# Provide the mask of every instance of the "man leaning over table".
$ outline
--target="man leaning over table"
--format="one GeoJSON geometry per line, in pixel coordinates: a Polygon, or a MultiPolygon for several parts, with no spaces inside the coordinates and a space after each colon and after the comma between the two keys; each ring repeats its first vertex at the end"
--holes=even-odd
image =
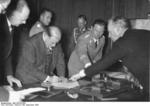
{"type": "Polygon", "coordinates": [[[61,38],[61,32],[59,28],[55,26],[52,26],[48,28],[48,30],[45,29],[44,31],[39,33],[28,40],[25,43],[22,49],[21,56],[20,54],[18,65],[17,64],[16,77],[20,80],[21,80],[23,84],[29,84],[40,83],[49,81],[50,82],[54,80],[55,78],[57,79],[56,75],[60,77],[65,77],[65,66],[64,55],[61,46],[59,42],[61,38]],[[56,73],[55,71],[56,69],[56,73]],[[57,74],[54,74],[55,73],[57,74]]]}
{"type": "Polygon", "coordinates": [[[112,49],[108,54],[108,55],[103,58],[96,63],[92,65],[92,66],[85,69],[82,69],[78,74],[74,75],[69,79],[73,80],[77,80],[81,78],[86,76],[90,77],[104,70],[110,66],[118,60],[122,60],[123,65],[125,65],[132,74],[138,79],[140,83],[143,87],[140,86],[141,89],[143,89],[143,95],[141,99],[142,100],[149,100],[149,64],[148,60],[149,54],[149,45],[150,35],[150,31],[144,30],[139,30],[135,29],[129,30],[128,28],[127,19],[123,17],[117,17],[110,19],[108,24],[108,28],[110,35],[111,39],[115,42],[112,49]]]}
{"type": "MultiPolygon", "coordinates": [[[[11,78],[6,78],[10,81],[7,82],[9,82],[11,86],[0,86],[0,102],[3,101],[15,102],[19,102],[23,100],[21,99],[24,99],[26,95],[27,95],[33,92],[34,91],[22,92],[23,91],[19,92],[21,91],[17,92],[19,91],[14,91],[12,87],[11,87],[13,82],[15,83],[19,82],[20,84],[20,81],[15,78],[11,75],[11,78]]],[[[14,10],[12,14],[14,16],[12,17],[11,18],[11,19],[15,19],[14,18],[16,15],[23,16],[27,14],[29,14],[29,10],[27,5],[25,1],[23,0],[19,0],[21,1],[16,1],[16,4],[18,8],[14,10]],[[26,14],[23,13],[26,12],[26,14]]],[[[0,14],[5,12],[5,10],[11,1],[12,0],[0,0],[0,14]]],[[[17,24],[22,24],[21,23],[23,20],[21,16],[17,21],[14,21],[15,26],[17,22],[17,24]],[[18,22],[19,20],[19,23],[18,22]]],[[[28,17],[24,17],[25,21],[27,18],[28,17]]],[[[43,89],[39,89],[37,90],[41,90],[43,89]]],[[[1,34],[0,35],[3,38],[1,34]]],[[[0,18],[2,18],[1,16],[0,18]]],[[[1,31],[3,31],[2,29],[1,31]]],[[[11,52],[11,49],[10,50],[11,52]]]]}

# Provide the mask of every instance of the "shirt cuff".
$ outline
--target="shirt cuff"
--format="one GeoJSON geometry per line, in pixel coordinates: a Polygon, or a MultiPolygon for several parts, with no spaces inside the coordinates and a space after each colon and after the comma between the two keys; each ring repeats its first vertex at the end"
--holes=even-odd
{"type": "Polygon", "coordinates": [[[85,71],[83,68],[79,73],[79,74],[81,78],[86,76],[85,71]]]}
{"type": "Polygon", "coordinates": [[[42,82],[48,82],[48,81],[50,78],[50,76],[47,76],[45,80],[42,82]]]}
{"type": "Polygon", "coordinates": [[[92,65],[91,64],[90,62],[88,63],[86,63],[84,67],[86,68],[92,65]]]}

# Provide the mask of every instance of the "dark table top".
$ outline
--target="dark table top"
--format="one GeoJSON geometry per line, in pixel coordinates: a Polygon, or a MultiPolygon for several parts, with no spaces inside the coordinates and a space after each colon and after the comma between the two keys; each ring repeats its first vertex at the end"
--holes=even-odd
{"type": "MultiPolygon", "coordinates": [[[[24,101],[29,102],[27,101],[44,102],[50,102],[50,101],[54,102],[58,101],[63,102],[83,102],[84,100],[84,102],[88,101],[86,102],[92,101],[90,102],[97,101],[97,102],[104,101],[144,101],[144,96],[142,96],[142,93],[135,89],[131,89],[131,87],[127,86],[125,85],[127,84],[123,84],[124,86],[119,89],[115,91],[113,91],[109,93],[103,93],[103,98],[105,98],[101,100],[94,96],[84,95],[86,94],[79,93],[79,97],[76,99],[74,99],[68,96],[67,94],[67,90],[61,89],[53,89],[53,88],[49,91],[43,91],[45,92],[49,94],[49,95],[44,96],[39,93],[41,92],[35,93],[26,97],[24,101]]],[[[40,84],[34,84],[30,85],[24,85],[23,89],[28,88],[35,87],[39,87],[42,85],[40,84]]]]}

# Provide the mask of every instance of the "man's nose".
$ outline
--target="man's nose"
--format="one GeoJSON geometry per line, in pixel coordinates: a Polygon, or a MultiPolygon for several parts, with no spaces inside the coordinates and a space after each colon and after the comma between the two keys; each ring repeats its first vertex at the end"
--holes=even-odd
{"type": "Polygon", "coordinates": [[[52,46],[55,47],[55,45],[57,44],[53,43],[52,46]]]}
{"type": "Polygon", "coordinates": [[[22,24],[26,24],[26,21],[22,21],[22,24]]]}

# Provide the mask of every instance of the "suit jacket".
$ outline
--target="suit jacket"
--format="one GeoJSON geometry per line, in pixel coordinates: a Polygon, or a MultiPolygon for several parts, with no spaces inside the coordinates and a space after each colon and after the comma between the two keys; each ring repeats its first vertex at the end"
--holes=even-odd
{"type": "MultiPolygon", "coordinates": [[[[106,54],[106,57],[108,53],[112,50],[113,44],[114,42],[110,39],[112,38],[107,38],[107,40],[104,47],[105,51],[104,49],[104,57],[106,54]]],[[[118,60],[117,62],[113,64],[109,67],[108,66],[107,70],[111,70],[117,72],[117,71],[121,71],[123,67],[122,64],[122,62],[118,60]]]]}
{"type": "Polygon", "coordinates": [[[48,58],[47,55],[47,49],[43,40],[43,33],[41,32],[34,36],[30,39],[26,41],[23,47],[21,55],[19,57],[19,61],[17,67],[16,73],[16,77],[21,80],[23,84],[36,83],[42,82],[46,79],[47,75],[51,75],[53,74],[55,69],[56,69],[58,77],[59,76],[65,76],[65,68],[64,55],[61,48],[61,45],[59,44],[55,47],[54,48],[51,57],[52,55],[52,58],[48,58]],[[46,59],[51,59],[51,63],[48,64],[48,69],[46,69],[46,59]]]}
{"type": "Polygon", "coordinates": [[[9,97],[9,94],[7,90],[1,87],[0,88],[0,102],[3,101],[8,101],[9,97]]]}
{"type": "Polygon", "coordinates": [[[113,44],[113,48],[112,49],[108,54],[108,55],[103,58],[103,59],[99,61],[95,64],[90,67],[89,67],[86,69],[85,70],[86,75],[90,77],[104,70],[110,66],[118,60],[122,60],[122,64],[125,65],[134,76],[139,79],[140,83],[143,85],[145,94],[149,94],[149,60],[148,62],[149,56],[149,50],[150,32],[145,30],[127,30],[124,34],[124,36],[118,40],[113,44]]]}
{"type": "Polygon", "coordinates": [[[85,33],[78,38],[77,44],[74,50],[71,55],[68,63],[69,75],[69,76],[73,76],[72,75],[77,73],[82,69],[84,68],[85,64],[90,63],[88,62],[92,63],[97,61],[101,59],[102,55],[102,51],[105,43],[105,37],[103,36],[99,39],[98,40],[97,46],[96,43],[95,38],[94,38],[92,34],[93,34],[92,31],[89,31],[85,33]]]}
{"type": "Polygon", "coordinates": [[[8,24],[7,20],[6,15],[1,15],[0,18],[0,59],[1,69],[4,70],[6,71],[4,72],[8,75],[12,75],[13,74],[11,60],[12,56],[10,55],[12,55],[11,51],[12,53],[13,43],[13,32],[11,32],[10,33],[8,24]]]}

